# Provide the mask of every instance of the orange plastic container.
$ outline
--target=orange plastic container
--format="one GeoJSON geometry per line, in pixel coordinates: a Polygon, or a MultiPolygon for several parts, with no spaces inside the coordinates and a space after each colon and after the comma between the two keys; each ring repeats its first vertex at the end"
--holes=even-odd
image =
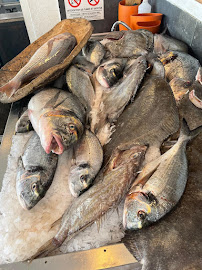
{"type": "MultiPolygon", "coordinates": [[[[126,6],[125,4],[125,0],[119,2],[118,13],[118,20],[121,21],[125,22],[129,27],[130,23],[130,16],[134,14],[138,14],[138,6],[140,5],[130,6],[126,6]]],[[[121,25],[119,25],[119,30],[128,30],[128,29],[121,25]]]]}
{"type": "Polygon", "coordinates": [[[160,28],[161,21],[158,20],[158,21],[141,22],[139,22],[137,23],[135,28],[136,28],[135,30],[139,29],[143,29],[151,31],[153,34],[158,33],[160,28]]]}
{"type": "Polygon", "coordinates": [[[130,22],[129,26],[134,30],[141,29],[145,29],[151,31],[152,33],[156,33],[158,32],[160,27],[161,21],[163,14],[159,13],[144,13],[140,14],[132,14],[130,17],[130,22]]]}

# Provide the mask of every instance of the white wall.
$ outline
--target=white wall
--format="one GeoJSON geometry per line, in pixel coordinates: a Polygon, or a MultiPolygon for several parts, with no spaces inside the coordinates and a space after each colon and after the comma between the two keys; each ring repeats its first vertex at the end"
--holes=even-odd
{"type": "Polygon", "coordinates": [[[33,42],[52,28],[60,21],[61,21],[61,18],[59,10],[58,0],[20,0],[21,5],[24,18],[30,41],[31,43],[33,42]]]}

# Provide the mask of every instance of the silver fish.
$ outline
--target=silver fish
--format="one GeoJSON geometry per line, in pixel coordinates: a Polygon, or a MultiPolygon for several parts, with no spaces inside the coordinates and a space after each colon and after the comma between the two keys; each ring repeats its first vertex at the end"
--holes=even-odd
{"type": "Polygon", "coordinates": [[[52,151],[58,154],[62,154],[64,150],[81,138],[84,130],[85,118],[85,111],[83,107],[75,96],[70,93],[54,88],[48,88],[41,91],[31,98],[28,105],[28,110],[29,118],[31,122],[34,129],[40,137],[41,143],[46,153],[50,153],[52,151]]]}
{"type": "Polygon", "coordinates": [[[98,41],[93,40],[89,40],[86,44],[82,49],[82,52],[86,59],[91,62],[96,66],[100,65],[101,62],[105,55],[106,51],[105,47],[98,41]]]}
{"type": "Polygon", "coordinates": [[[18,198],[20,203],[23,208],[29,210],[33,208],[45,195],[52,182],[56,168],[57,164],[58,156],[52,153],[46,154],[40,143],[40,139],[35,131],[27,143],[25,150],[23,154],[20,158],[18,164],[18,170],[16,182],[16,189],[18,198]]]}
{"type": "Polygon", "coordinates": [[[125,200],[123,222],[125,229],[140,229],[145,226],[160,219],[172,209],[179,201],[184,191],[187,180],[188,168],[186,154],[186,148],[187,142],[199,134],[202,130],[202,126],[192,131],[190,131],[185,121],[183,121],[180,136],[176,144],[169,150],[159,158],[150,163],[145,166],[140,174],[133,184],[125,200]]]}
{"type": "Polygon", "coordinates": [[[130,57],[136,55],[138,56],[147,54],[148,52],[153,50],[153,34],[149,31],[142,29],[134,31],[133,30],[125,31],[117,31],[110,33],[107,35],[105,37],[101,42],[106,48],[106,49],[110,51],[112,57],[130,57]]]}
{"type": "Polygon", "coordinates": [[[103,145],[107,142],[111,133],[106,131],[108,128],[110,131],[110,128],[119,116],[123,111],[125,107],[128,103],[135,95],[140,84],[143,78],[147,68],[146,60],[144,56],[134,59],[124,66],[126,67],[122,70],[122,66],[126,63],[124,59],[114,59],[99,66],[95,74],[96,78],[95,83],[95,98],[92,110],[91,111],[91,131],[96,134],[103,145]],[[105,137],[105,133],[108,134],[105,139],[102,139],[105,137]],[[122,77],[120,76],[121,70],[122,72],[122,77]],[[111,75],[111,79],[108,77],[111,75]],[[108,86],[113,85],[110,87],[108,86]]]}
{"type": "Polygon", "coordinates": [[[71,34],[67,32],[63,33],[53,37],[41,46],[34,54],[30,59],[28,63],[16,74],[16,76],[5,85],[0,88],[0,92],[5,93],[10,98],[20,86],[24,83],[31,80],[44,72],[48,69],[62,62],[70,53],[75,46],[77,42],[75,37],[71,34]]]}
{"type": "Polygon", "coordinates": [[[188,54],[181,52],[172,51],[168,51],[160,56],[160,59],[164,66],[165,70],[165,75],[167,80],[170,81],[175,77],[183,79],[186,81],[194,82],[195,78],[195,77],[200,66],[199,61],[195,58],[188,54]]]}
{"type": "Polygon", "coordinates": [[[103,177],[100,181],[95,184],[88,190],[75,200],[63,216],[61,226],[57,234],[53,238],[43,245],[31,259],[47,255],[61,245],[67,237],[68,241],[78,233],[96,221],[98,221],[109,209],[117,207],[118,205],[124,197],[130,186],[143,160],[147,147],[143,145],[131,144],[126,146],[120,145],[114,152],[107,167],[104,172],[103,177]]]}
{"type": "Polygon", "coordinates": [[[90,72],[86,72],[86,70],[82,69],[76,64],[77,65],[72,65],[67,71],[66,73],[66,77],[67,85],[69,89],[79,100],[89,113],[90,109],[91,110],[94,100],[95,96],[93,84],[92,85],[91,79],[92,73],[90,72]]]}
{"type": "Polygon", "coordinates": [[[81,140],[75,145],[73,155],[73,163],[70,169],[69,180],[69,186],[71,193],[74,197],[78,197],[82,193],[91,185],[95,177],[99,171],[101,167],[103,159],[103,152],[102,147],[97,137],[90,131],[86,130],[81,140]]]}
{"type": "Polygon", "coordinates": [[[185,43],[181,41],[166,35],[159,34],[155,34],[154,37],[154,52],[158,54],[164,53],[167,51],[179,51],[187,53],[188,51],[188,47],[185,43]]]}

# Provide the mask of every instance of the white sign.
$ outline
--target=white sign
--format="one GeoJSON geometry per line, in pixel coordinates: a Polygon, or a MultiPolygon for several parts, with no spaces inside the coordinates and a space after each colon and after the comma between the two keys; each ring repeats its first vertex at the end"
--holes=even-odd
{"type": "Polygon", "coordinates": [[[78,18],[84,18],[90,21],[93,20],[99,20],[104,19],[104,0],[65,0],[65,4],[66,14],[67,19],[78,18]]]}

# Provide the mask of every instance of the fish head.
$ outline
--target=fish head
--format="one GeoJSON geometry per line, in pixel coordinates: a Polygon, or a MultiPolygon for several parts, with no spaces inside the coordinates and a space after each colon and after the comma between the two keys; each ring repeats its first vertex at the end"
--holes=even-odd
{"type": "Polygon", "coordinates": [[[113,85],[117,83],[119,79],[123,77],[123,73],[125,61],[120,59],[117,59],[115,58],[104,63],[99,66],[96,71],[96,78],[97,80],[103,87],[108,88],[112,87],[113,85]]]}
{"type": "Polygon", "coordinates": [[[82,48],[83,55],[91,62],[95,64],[97,66],[99,65],[101,61],[105,54],[105,49],[103,45],[98,41],[88,41],[86,45],[82,48]]]}
{"type": "Polygon", "coordinates": [[[16,187],[18,199],[21,205],[25,210],[29,210],[33,208],[44,196],[47,190],[47,188],[42,185],[42,181],[41,180],[42,176],[41,171],[36,171],[34,170],[39,170],[39,168],[32,169],[32,170],[24,172],[23,174],[19,173],[17,177],[18,179],[17,184],[16,182],[16,187]]]}
{"type": "Polygon", "coordinates": [[[89,188],[93,181],[95,176],[95,174],[92,169],[88,163],[82,163],[77,166],[73,166],[70,173],[69,178],[69,186],[71,194],[75,197],[77,197],[79,196],[85,191],[89,188]]]}
{"type": "Polygon", "coordinates": [[[40,136],[42,146],[48,155],[51,151],[59,155],[72,144],[76,142],[80,138],[83,133],[84,128],[82,123],[80,119],[72,112],[60,111],[49,111],[41,116],[39,127],[39,138],[40,136]]]}
{"type": "Polygon", "coordinates": [[[145,226],[146,226],[153,220],[153,216],[155,213],[155,206],[157,203],[157,201],[154,196],[150,193],[146,193],[138,191],[138,192],[129,193],[126,198],[124,206],[123,223],[125,229],[132,230],[136,230],[140,229],[145,226]]]}

